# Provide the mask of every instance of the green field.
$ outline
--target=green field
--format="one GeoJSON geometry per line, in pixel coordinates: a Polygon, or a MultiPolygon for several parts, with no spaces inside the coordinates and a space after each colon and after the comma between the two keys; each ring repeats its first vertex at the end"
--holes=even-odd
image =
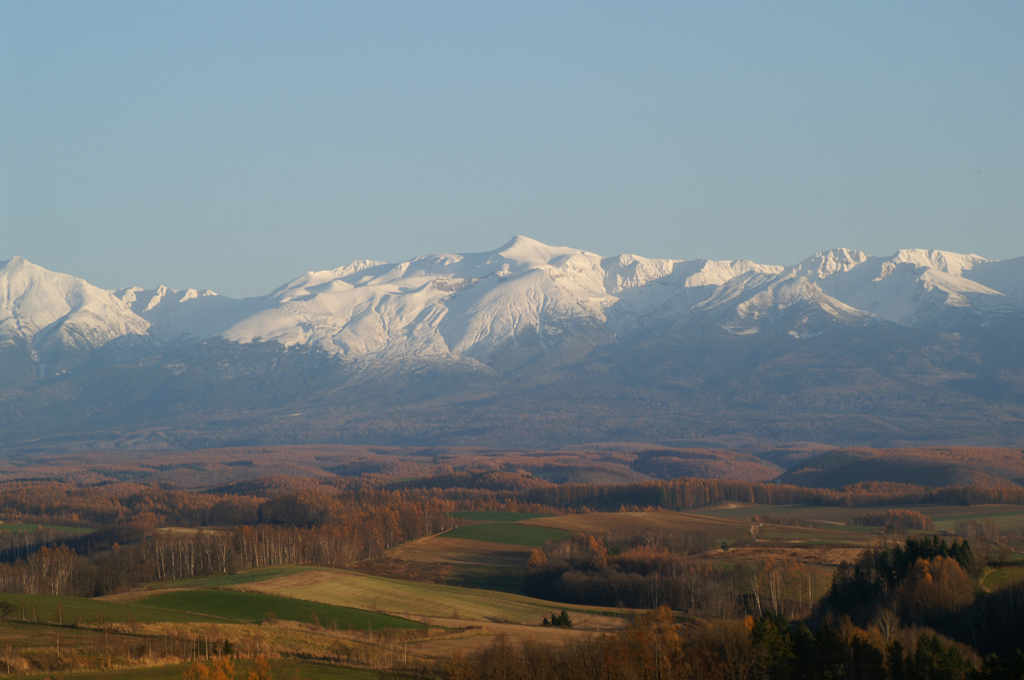
{"type": "Polygon", "coordinates": [[[526,584],[525,574],[523,570],[511,571],[504,567],[490,565],[456,564],[448,575],[443,579],[443,584],[457,587],[498,591],[507,593],[520,594],[524,592],[526,584]]]}
{"type": "Polygon", "coordinates": [[[10,533],[26,531],[35,531],[42,529],[68,533],[83,534],[93,533],[95,529],[87,527],[79,527],[25,523],[24,523],[19,523],[15,524],[0,524],[0,533],[10,533]]]}
{"type": "Polygon", "coordinates": [[[452,517],[482,522],[508,522],[512,523],[530,519],[534,519],[553,516],[548,514],[494,511],[462,511],[452,513],[452,517]]]}
{"type": "Polygon", "coordinates": [[[921,512],[931,517],[935,523],[938,530],[945,530],[952,531],[956,522],[962,520],[972,520],[979,521],[986,518],[992,519],[999,530],[1024,529],[1024,507],[1018,506],[934,506],[930,509],[927,505],[911,508],[921,512]]]}
{"type": "Polygon", "coordinates": [[[569,532],[553,528],[503,522],[493,522],[457,527],[443,534],[445,537],[531,547],[543,547],[547,540],[558,540],[570,536],[569,532]]]}
{"type": "Polygon", "coordinates": [[[0,594],[0,600],[6,600],[16,607],[9,618],[13,620],[21,619],[40,622],[74,624],[122,623],[134,620],[143,623],[165,622],[178,623],[199,622],[212,623],[217,619],[198,613],[190,613],[155,609],[136,603],[124,603],[65,596],[0,594]]]}
{"type": "Polygon", "coordinates": [[[1024,567],[1009,567],[993,571],[985,575],[982,580],[982,585],[987,589],[991,591],[1004,587],[1022,582],[1024,582],[1024,567]]]}
{"type": "Polygon", "coordinates": [[[163,593],[137,601],[138,605],[176,612],[198,614],[245,622],[261,622],[271,614],[277,619],[312,623],[314,614],[322,626],[365,630],[369,628],[380,630],[387,628],[404,629],[423,628],[423,624],[405,619],[352,608],[251,592],[228,590],[183,590],[163,593]]]}

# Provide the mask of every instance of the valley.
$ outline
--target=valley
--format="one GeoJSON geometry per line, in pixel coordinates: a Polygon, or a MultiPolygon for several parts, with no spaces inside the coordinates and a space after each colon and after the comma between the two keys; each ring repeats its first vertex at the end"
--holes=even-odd
{"type": "MultiPolygon", "coordinates": [[[[412,677],[457,677],[453,664],[481,661],[501,648],[573,650],[596,644],[610,654],[659,611],[687,636],[746,617],[812,620],[839,606],[853,565],[864,565],[884,552],[936,549],[935,563],[954,553],[974,594],[961,601],[959,620],[920,611],[896,629],[908,645],[933,629],[978,669],[980,654],[1010,653],[1004,636],[1024,627],[1012,617],[977,643],[955,622],[966,617],[981,625],[1024,585],[1024,489],[1003,485],[930,489],[884,481],[833,489],[692,478],[617,483],[549,482],[510,463],[547,469],[557,458],[565,480],[614,464],[629,469],[645,457],[619,446],[547,459],[535,451],[433,450],[429,469],[414,466],[423,456],[409,450],[311,448],[182,452],[156,466],[156,459],[113,452],[52,457],[0,479],[0,542],[12,546],[0,568],[1,630],[9,672],[23,676],[180,678],[202,664],[231,663],[239,673],[267,663],[271,673],[358,679],[382,671],[412,677]],[[563,609],[572,627],[548,626],[563,609]],[[330,469],[360,471],[357,476],[339,476],[330,469]]],[[[953,455],[977,465],[1005,464],[1006,450],[934,451],[937,463],[953,455]]],[[[810,449],[768,456],[804,469],[832,453],[810,449]]],[[[873,641],[878,621],[858,609],[850,610],[856,634],[873,641]]],[[[904,452],[857,450],[856,461],[874,455],[928,458],[927,449],[904,452]]],[[[898,579],[894,596],[910,598],[912,584],[898,579]]],[[[659,458],[678,453],[662,447],[659,458]]]]}

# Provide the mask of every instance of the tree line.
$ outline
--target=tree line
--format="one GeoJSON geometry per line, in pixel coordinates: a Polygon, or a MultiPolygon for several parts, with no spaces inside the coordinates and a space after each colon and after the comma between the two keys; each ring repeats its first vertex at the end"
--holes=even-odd
{"type": "MultiPolygon", "coordinates": [[[[0,564],[0,592],[34,594],[75,595],[89,597],[124,591],[145,582],[190,578],[270,566],[306,564],[345,566],[360,560],[378,557],[395,544],[451,528],[458,521],[452,517],[452,502],[437,499],[410,501],[386,493],[375,498],[379,502],[334,517],[332,507],[313,524],[257,524],[210,530],[158,530],[153,523],[137,520],[124,526],[119,536],[135,536],[135,540],[123,544],[105,539],[78,539],[81,552],[63,543],[55,546],[42,545],[26,557],[0,564]]],[[[266,517],[274,517],[274,507],[294,519],[308,519],[314,507],[305,507],[299,498],[275,499],[266,517]]]]}
{"type": "Polygon", "coordinates": [[[584,638],[558,646],[527,642],[516,645],[501,635],[487,648],[469,656],[453,654],[437,672],[422,674],[452,680],[799,680],[960,680],[1015,679],[1024,677],[1024,655],[1019,652],[1001,661],[993,656],[979,663],[971,651],[939,635],[919,629],[896,630],[888,638],[875,627],[858,628],[839,621],[821,622],[812,629],[801,623],[795,624],[775,612],[733,621],[700,621],[679,625],[666,605],[635,617],[622,632],[595,638],[584,638]]]}
{"type": "Polygon", "coordinates": [[[1018,583],[989,592],[983,591],[977,579],[984,569],[984,560],[976,555],[967,539],[947,544],[944,538],[924,536],[863,551],[855,564],[842,564],[835,572],[830,590],[819,606],[815,616],[836,615],[848,616],[858,626],[888,621],[890,625],[912,625],[929,626],[984,653],[1011,654],[1024,643],[1024,584],[1018,583]]]}
{"type": "Polygon", "coordinates": [[[578,534],[533,551],[527,563],[526,592],[535,597],[587,605],[654,609],[663,605],[699,617],[721,619],[748,612],[758,615],[771,612],[793,618],[810,614],[816,602],[817,580],[815,573],[805,565],[785,559],[767,559],[755,567],[740,563],[728,569],[694,556],[711,548],[709,536],[693,531],[696,535],[668,536],[641,535],[607,548],[604,536],[578,534]]]}
{"type": "Polygon", "coordinates": [[[400,483],[377,475],[357,478],[334,477],[288,485],[274,479],[203,491],[187,490],[159,484],[116,483],[93,486],[53,481],[3,482],[0,486],[0,521],[18,521],[80,526],[108,526],[132,520],[151,521],[160,526],[184,526],[191,527],[275,524],[315,525],[329,522],[358,508],[407,501],[445,500],[454,503],[460,511],[496,509],[535,512],[570,512],[654,508],[683,511],[732,502],[772,505],[793,504],[854,507],[925,504],[967,505],[980,504],[1024,504],[1024,488],[947,487],[932,489],[903,484],[867,483],[836,490],[733,480],[690,478],[622,484],[552,484],[518,471],[490,471],[445,473],[400,483]]]}

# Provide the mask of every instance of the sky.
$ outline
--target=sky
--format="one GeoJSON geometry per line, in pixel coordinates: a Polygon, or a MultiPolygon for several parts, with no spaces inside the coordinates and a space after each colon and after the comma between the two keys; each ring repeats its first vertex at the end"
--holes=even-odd
{"type": "Polygon", "coordinates": [[[398,262],[424,253],[493,251],[517,234],[607,255],[751,260],[788,266],[822,250],[843,246],[885,256],[901,248],[934,248],[1004,259],[1024,255],[1024,10],[1022,2],[544,2],[70,1],[0,0],[0,261],[16,255],[109,289],[132,285],[207,288],[236,297],[264,294],[307,271],[339,267],[359,258],[398,262]]]}

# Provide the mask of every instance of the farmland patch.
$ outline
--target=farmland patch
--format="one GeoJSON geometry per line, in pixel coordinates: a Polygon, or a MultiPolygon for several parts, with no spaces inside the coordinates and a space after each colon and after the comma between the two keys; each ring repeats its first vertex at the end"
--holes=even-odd
{"type": "Polygon", "coordinates": [[[986,574],[982,580],[982,585],[990,591],[997,590],[1001,588],[1019,583],[1024,581],[1024,567],[1009,567],[995,570],[986,574]]]}
{"type": "Polygon", "coordinates": [[[558,540],[570,536],[569,532],[555,528],[523,524],[499,522],[493,522],[456,527],[442,535],[447,538],[469,540],[520,546],[541,547],[549,540],[558,540]]]}
{"type": "MultiPolygon", "coordinates": [[[[554,604],[541,600],[508,593],[464,588],[453,586],[395,580],[343,571],[319,571],[301,573],[248,585],[246,589],[307,600],[390,613],[400,616],[484,622],[503,622],[525,624],[536,624],[551,613],[554,604]]],[[[608,608],[576,607],[573,611],[605,612],[608,608]]]]}
{"type": "Polygon", "coordinates": [[[519,522],[525,520],[542,518],[553,516],[549,514],[533,513],[490,511],[461,511],[452,513],[453,517],[475,521],[484,522],[519,522]]]}
{"type": "Polygon", "coordinates": [[[297,572],[320,568],[318,567],[296,566],[282,566],[257,569],[231,574],[223,574],[172,581],[160,581],[149,584],[148,588],[161,590],[186,588],[197,589],[220,588],[261,581],[297,572]]]}
{"type": "Polygon", "coordinates": [[[388,628],[422,628],[422,624],[404,619],[347,607],[251,592],[242,592],[234,590],[183,590],[163,593],[138,601],[138,604],[162,609],[221,617],[225,619],[252,622],[258,622],[268,619],[290,620],[305,623],[318,623],[326,626],[364,630],[371,628],[377,630],[388,628]]]}
{"type": "Polygon", "coordinates": [[[215,621],[212,617],[203,614],[163,610],[134,603],[124,603],[66,596],[38,595],[6,595],[0,595],[0,600],[6,600],[13,605],[14,609],[9,618],[26,621],[65,624],[75,624],[92,625],[104,623],[147,622],[165,622],[182,623],[215,621]]]}

